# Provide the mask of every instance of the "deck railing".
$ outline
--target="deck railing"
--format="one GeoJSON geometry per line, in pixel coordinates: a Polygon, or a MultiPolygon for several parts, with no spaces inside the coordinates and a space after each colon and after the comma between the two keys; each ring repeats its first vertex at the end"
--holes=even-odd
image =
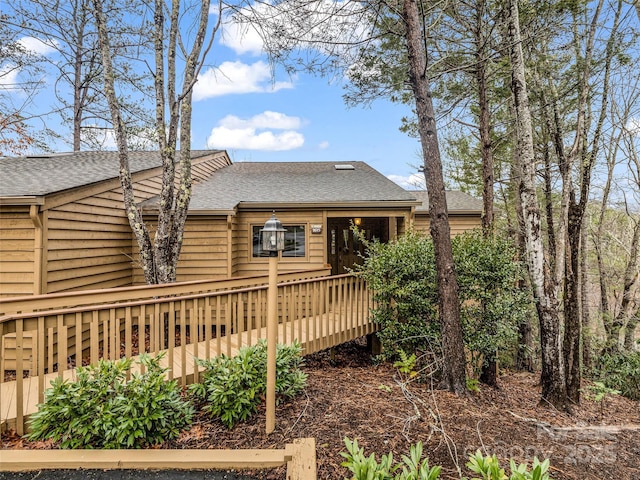
{"type": "MultiPolygon", "coordinates": [[[[14,383],[13,387],[0,389],[0,423],[15,427],[20,434],[24,431],[26,418],[44,398],[44,391],[55,376],[71,378],[76,366],[96,363],[101,359],[112,359],[164,352],[169,379],[178,379],[184,385],[198,380],[198,368],[194,366],[193,358],[208,358],[220,354],[233,355],[241,346],[252,345],[266,337],[267,285],[255,285],[249,287],[143,299],[97,305],[83,305],[70,308],[21,313],[0,317],[0,326],[3,330],[0,369],[0,387],[9,387],[6,381],[14,383]]],[[[301,342],[305,353],[312,353],[376,331],[369,320],[370,296],[364,281],[349,274],[293,281],[286,279],[278,284],[278,343],[301,342]]]]}

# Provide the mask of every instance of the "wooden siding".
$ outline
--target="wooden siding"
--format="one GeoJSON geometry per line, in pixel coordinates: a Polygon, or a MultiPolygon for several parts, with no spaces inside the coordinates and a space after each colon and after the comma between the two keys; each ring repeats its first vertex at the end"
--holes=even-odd
{"type": "MultiPolygon", "coordinates": [[[[449,219],[450,221],[451,235],[457,235],[469,230],[472,230],[481,227],[481,218],[479,214],[475,215],[460,215],[450,214],[449,219]]],[[[414,229],[428,234],[430,233],[429,229],[430,227],[429,216],[424,214],[416,214],[414,221],[414,229]]]]}
{"type": "Polygon", "coordinates": [[[2,205],[0,209],[0,296],[6,297],[24,295],[32,295],[35,291],[35,226],[29,215],[29,206],[16,206],[2,205]]]}
{"type": "MultiPolygon", "coordinates": [[[[326,250],[325,246],[326,240],[326,222],[323,210],[313,210],[301,211],[285,211],[277,212],[277,216],[284,226],[291,225],[301,225],[305,226],[306,239],[305,257],[297,258],[281,258],[278,267],[281,272],[323,267],[326,262],[326,250]],[[322,233],[318,234],[311,233],[311,225],[323,225],[322,233]]],[[[237,250],[234,270],[241,276],[249,276],[268,272],[268,258],[252,258],[252,226],[262,226],[271,216],[271,212],[240,212],[237,216],[234,231],[234,246],[237,250]]]]}
{"type": "MultiPolygon", "coordinates": [[[[227,262],[227,216],[218,217],[192,217],[188,218],[185,228],[181,253],[177,269],[177,282],[229,277],[227,262]]],[[[144,284],[144,275],[137,261],[134,266],[133,281],[135,285],[144,284]]],[[[134,238],[131,246],[133,258],[138,259],[139,248],[134,238]]],[[[153,237],[157,223],[149,221],[150,235],[153,237]]]]}
{"type": "Polygon", "coordinates": [[[46,283],[46,292],[51,293],[84,289],[90,289],[126,286],[131,284],[131,230],[124,212],[121,194],[118,189],[95,194],[92,196],[65,203],[46,211],[45,224],[48,233],[46,253],[47,264],[46,283]]]}

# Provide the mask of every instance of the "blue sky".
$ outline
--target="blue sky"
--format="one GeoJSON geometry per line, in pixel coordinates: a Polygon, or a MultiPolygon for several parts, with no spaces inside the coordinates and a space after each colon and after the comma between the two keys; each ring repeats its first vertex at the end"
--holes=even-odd
{"type": "Polygon", "coordinates": [[[410,108],[379,99],[368,107],[347,108],[342,99],[343,85],[338,81],[301,74],[293,77],[278,71],[273,75],[267,59],[261,52],[261,44],[258,35],[236,34],[230,26],[218,40],[208,59],[217,66],[202,71],[194,92],[193,148],[222,148],[227,150],[234,161],[363,161],[400,183],[409,182],[411,175],[416,173],[415,165],[420,163],[418,141],[399,131],[402,116],[410,116],[410,108]]]}
{"type": "MultiPolygon", "coordinates": [[[[226,149],[234,162],[249,161],[363,161],[404,186],[416,185],[411,176],[422,178],[415,166],[421,163],[419,155],[419,142],[398,130],[402,117],[411,115],[409,107],[379,100],[367,107],[347,107],[342,100],[343,86],[339,81],[302,74],[291,77],[278,70],[274,74],[262,49],[262,43],[259,36],[227,24],[222,33],[218,35],[207,59],[208,66],[202,70],[194,91],[192,138],[192,149],[226,149]]],[[[35,103],[36,107],[53,104],[51,96],[54,73],[45,74],[42,88],[35,103]]],[[[21,41],[27,48],[44,55],[54,62],[57,51],[26,35],[21,41]]],[[[0,70],[0,84],[19,84],[18,72],[4,73],[0,70]]],[[[106,138],[105,147],[115,148],[114,138],[106,138]]],[[[70,150],[68,145],[51,146],[58,151],[70,150]]],[[[54,121],[50,116],[47,125],[56,129],[54,121]]],[[[214,22],[216,15],[212,14],[209,21],[214,22]]]]}

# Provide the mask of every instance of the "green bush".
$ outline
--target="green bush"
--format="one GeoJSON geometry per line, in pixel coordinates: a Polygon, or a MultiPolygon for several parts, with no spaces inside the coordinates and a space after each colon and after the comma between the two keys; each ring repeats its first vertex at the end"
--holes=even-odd
{"type": "Polygon", "coordinates": [[[603,354],[599,359],[595,369],[595,379],[601,382],[607,387],[618,391],[624,396],[633,400],[640,400],[640,352],[620,352],[611,354],[603,354]]]}
{"type": "MultiPolygon", "coordinates": [[[[434,248],[431,236],[409,231],[395,242],[384,244],[362,240],[368,250],[363,265],[355,267],[357,273],[365,278],[373,291],[376,307],[372,310],[373,320],[381,326],[379,334],[385,359],[394,358],[399,350],[410,352],[432,350],[437,354],[440,342],[434,248]]],[[[477,230],[453,237],[452,243],[461,307],[461,313],[466,347],[477,357],[482,357],[485,361],[494,357],[496,352],[513,345],[517,339],[517,327],[531,311],[530,294],[518,288],[518,282],[524,274],[524,267],[516,259],[516,249],[508,239],[495,236],[486,238],[477,230]]]]}
{"type": "MultiPolygon", "coordinates": [[[[255,346],[241,348],[236,356],[230,357],[223,355],[206,360],[197,359],[196,363],[205,369],[202,375],[202,382],[191,385],[189,389],[196,399],[205,402],[204,410],[214,417],[218,418],[229,428],[239,421],[245,421],[256,411],[261,402],[266,391],[266,374],[267,360],[266,343],[263,339],[255,346]]],[[[286,346],[278,344],[276,354],[276,393],[278,399],[291,398],[300,392],[305,387],[307,376],[300,368],[303,362],[300,344],[296,343],[286,346]]]]}
{"type": "Polygon", "coordinates": [[[439,324],[437,320],[437,296],[435,266],[433,243],[428,236],[415,232],[408,232],[395,242],[383,244],[377,241],[369,242],[361,238],[368,252],[362,266],[354,266],[359,275],[363,276],[374,293],[373,298],[376,306],[372,311],[373,320],[381,326],[378,335],[382,348],[382,357],[387,360],[395,358],[397,351],[414,352],[428,347],[438,352],[440,344],[439,324]]]}
{"type": "Polygon", "coordinates": [[[516,344],[518,327],[530,313],[532,306],[529,292],[517,287],[525,272],[524,267],[516,259],[516,248],[509,239],[496,236],[486,237],[479,231],[470,231],[453,238],[452,243],[459,290],[465,344],[472,353],[486,362],[495,359],[497,351],[503,351],[516,344]]]}
{"type": "Polygon", "coordinates": [[[180,389],[176,381],[166,382],[165,377],[166,369],[159,365],[160,356],[153,358],[147,355],[141,355],[139,363],[145,367],[144,373],[134,373],[128,382],[126,378],[132,363],[132,359],[122,359],[118,361],[100,361],[97,366],[78,367],[76,381],[70,381],[57,378],[52,382],[52,387],[45,392],[45,401],[31,418],[29,440],[52,439],[60,444],[62,448],[139,448],[160,443],[178,436],[181,430],[190,424],[193,414],[193,406],[181,398],[180,389]]]}

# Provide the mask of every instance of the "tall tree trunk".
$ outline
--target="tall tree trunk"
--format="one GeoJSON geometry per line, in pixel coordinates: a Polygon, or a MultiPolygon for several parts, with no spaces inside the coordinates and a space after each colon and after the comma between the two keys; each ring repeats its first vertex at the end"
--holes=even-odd
{"type": "Polygon", "coordinates": [[[442,168],[435,119],[427,69],[428,64],[423,31],[421,27],[421,17],[416,0],[402,0],[402,14],[405,25],[405,36],[409,65],[409,79],[415,100],[419,134],[424,158],[424,170],[429,201],[430,229],[434,243],[443,352],[443,380],[445,388],[458,394],[466,394],[466,374],[464,349],[457,281],[453,258],[442,168]]]}
{"type": "Polygon", "coordinates": [[[544,254],[544,246],[542,241],[541,224],[535,181],[536,166],[533,143],[533,133],[525,75],[525,69],[522,51],[517,0],[509,0],[508,41],[510,53],[512,78],[511,82],[516,118],[517,144],[517,159],[520,163],[522,172],[519,190],[521,197],[525,227],[525,240],[528,266],[540,324],[542,363],[541,383],[542,387],[542,401],[547,402],[559,409],[563,410],[567,409],[565,380],[556,291],[544,254]]]}
{"type": "MultiPolygon", "coordinates": [[[[493,232],[494,217],[493,213],[494,195],[494,167],[492,133],[492,129],[488,96],[487,65],[489,56],[487,51],[486,26],[484,19],[486,11],[486,0],[479,0],[476,5],[475,25],[473,29],[474,44],[476,51],[475,74],[478,93],[479,115],[479,132],[482,162],[483,196],[482,194],[483,205],[482,228],[485,236],[491,236],[493,232]]],[[[485,356],[479,381],[491,386],[497,386],[497,351],[492,354],[485,356]]],[[[493,336],[497,332],[488,332],[493,336]]]]}
{"type": "Polygon", "coordinates": [[[582,231],[579,268],[580,270],[580,292],[581,296],[580,307],[580,312],[582,327],[582,362],[584,370],[589,371],[592,366],[591,349],[592,351],[591,338],[592,334],[590,321],[589,288],[587,264],[588,250],[588,221],[589,217],[587,217],[586,222],[583,222],[582,231]]]}
{"type": "Polygon", "coordinates": [[[141,214],[136,205],[132,187],[125,128],[120,115],[121,110],[115,91],[115,80],[108,35],[102,0],[93,0],[105,77],[105,89],[110,108],[117,141],[121,165],[120,174],[126,211],[140,249],[140,258],[147,283],[167,283],[175,281],[177,265],[182,244],[192,186],[191,171],[191,113],[192,91],[199,71],[210,48],[221,21],[218,14],[218,22],[210,33],[208,44],[205,49],[209,15],[209,0],[201,0],[199,10],[194,10],[199,16],[189,51],[180,35],[180,0],[171,0],[169,9],[163,0],[155,0],[153,37],[155,58],[156,130],[162,169],[162,183],[160,195],[158,220],[154,243],[150,239],[148,229],[141,214]],[[178,68],[176,62],[180,54],[183,58],[181,91],[177,89],[178,68]],[[180,146],[179,169],[179,178],[176,178],[176,160],[178,141],[180,146]],[[165,15],[167,10],[169,14],[168,30],[165,15]],[[165,48],[169,49],[165,57],[165,48]]]}
{"type": "Polygon", "coordinates": [[[635,335],[638,324],[640,320],[638,310],[635,313],[631,315],[627,322],[624,339],[624,349],[628,352],[635,351],[635,335]]]}
{"type": "Polygon", "coordinates": [[[634,291],[638,277],[638,260],[640,237],[640,220],[635,223],[629,256],[629,260],[626,266],[624,276],[624,284],[620,309],[611,323],[610,328],[605,344],[605,351],[612,353],[620,350],[620,334],[623,327],[630,317],[635,304],[634,297],[634,291]]]}

